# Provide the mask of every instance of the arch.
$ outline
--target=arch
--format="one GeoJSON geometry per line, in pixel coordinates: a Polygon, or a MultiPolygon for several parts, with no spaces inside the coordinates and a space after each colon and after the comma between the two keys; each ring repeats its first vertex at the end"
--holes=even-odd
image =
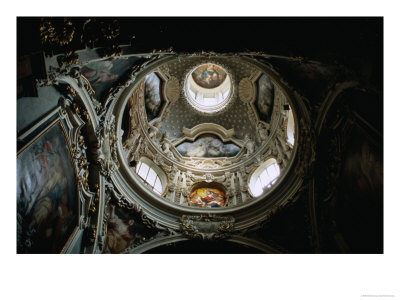
{"type": "Polygon", "coordinates": [[[295,129],[293,112],[289,104],[289,109],[287,112],[288,117],[286,125],[286,139],[290,146],[291,145],[293,148],[295,141],[295,136],[294,138],[295,133],[295,129]]]}
{"type": "Polygon", "coordinates": [[[149,158],[143,155],[139,160],[139,161],[135,168],[135,172],[155,193],[161,195],[165,195],[168,184],[168,178],[164,171],[149,158]]]}
{"type": "Polygon", "coordinates": [[[280,175],[280,169],[278,164],[275,158],[271,157],[263,163],[256,169],[254,171],[250,177],[249,184],[249,190],[252,196],[256,197],[260,196],[266,192],[277,180],[280,175]]]}
{"type": "MultiPolygon", "coordinates": [[[[172,244],[178,244],[182,242],[187,242],[194,241],[181,234],[176,235],[169,235],[171,236],[157,238],[152,240],[133,248],[126,249],[123,253],[134,254],[147,253],[160,247],[166,246],[172,244]]],[[[249,252],[253,253],[259,252],[267,254],[276,254],[287,253],[284,251],[282,251],[274,247],[259,241],[245,237],[236,235],[234,235],[226,239],[220,241],[226,243],[230,243],[236,245],[245,246],[250,248],[249,252]]],[[[198,239],[198,243],[202,242],[198,239]]]]}

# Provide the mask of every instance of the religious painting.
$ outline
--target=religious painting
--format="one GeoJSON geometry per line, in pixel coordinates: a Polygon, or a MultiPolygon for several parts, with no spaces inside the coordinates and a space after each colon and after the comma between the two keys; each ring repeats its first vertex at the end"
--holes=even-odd
{"type": "Polygon", "coordinates": [[[139,213],[113,204],[108,207],[106,211],[109,211],[109,217],[107,221],[105,242],[102,253],[111,254],[117,254],[134,245],[140,244],[143,240],[147,240],[154,236],[158,233],[158,230],[143,222],[142,217],[139,213]]]}
{"type": "Polygon", "coordinates": [[[91,85],[95,92],[95,96],[97,100],[101,100],[109,89],[111,88],[113,84],[129,71],[130,68],[135,62],[139,58],[134,57],[126,59],[110,59],[99,61],[91,62],[81,67],[81,73],[84,77],[88,79],[91,85]]]}
{"type": "Polygon", "coordinates": [[[152,74],[147,75],[145,81],[145,105],[147,117],[147,120],[150,121],[157,117],[159,115],[163,102],[161,98],[161,81],[159,77],[154,73],[150,73],[152,74]]]}
{"type": "Polygon", "coordinates": [[[74,168],[64,133],[60,123],[58,122],[21,153],[17,156],[17,253],[60,253],[78,224],[78,206],[76,180],[74,168]]]}
{"type": "Polygon", "coordinates": [[[271,80],[267,75],[263,74],[257,81],[258,88],[257,99],[255,103],[256,109],[258,113],[260,120],[264,121],[268,123],[270,122],[274,101],[274,86],[271,80]]]}
{"type": "Polygon", "coordinates": [[[189,203],[193,206],[207,208],[220,207],[224,207],[226,203],[226,197],[224,192],[219,189],[215,188],[205,187],[201,187],[203,188],[198,188],[193,191],[190,195],[189,203]]]}
{"type": "Polygon", "coordinates": [[[227,76],[227,73],[220,67],[214,64],[204,64],[195,69],[192,73],[193,81],[194,79],[195,83],[204,88],[211,89],[215,88],[221,85],[225,80],[227,76]]]}
{"type": "Polygon", "coordinates": [[[123,250],[132,245],[135,240],[135,234],[134,229],[135,221],[130,217],[128,213],[121,208],[112,206],[110,216],[107,223],[107,229],[105,245],[102,253],[110,253],[114,254],[119,253],[123,250]]]}
{"type": "Polygon", "coordinates": [[[343,163],[338,190],[338,198],[335,204],[336,223],[339,231],[343,233],[344,239],[354,253],[381,253],[383,250],[383,152],[382,141],[377,138],[372,138],[363,130],[359,126],[355,126],[349,135],[346,150],[342,158],[343,163]]]}
{"type": "Polygon", "coordinates": [[[233,157],[237,155],[241,149],[240,147],[232,143],[224,143],[215,135],[203,135],[197,139],[193,142],[184,142],[176,147],[177,151],[184,157],[201,157],[205,158],[220,157],[233,157]]]}

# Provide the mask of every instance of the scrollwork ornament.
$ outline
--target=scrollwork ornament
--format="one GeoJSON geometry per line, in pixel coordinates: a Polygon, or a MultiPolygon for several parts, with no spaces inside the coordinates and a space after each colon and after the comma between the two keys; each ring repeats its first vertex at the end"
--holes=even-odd
{"type": "Polygon", "coordinates": [[[115,119],[113,114],[110,120],[106,121],[104,125],[98,128],[96,132],[97,139],[96,146],[94,150],[94,154],[96,162],[100,165],[101,173],[105,176],[109,177],[116,169],[119,165],[117,158],[117,153],[116,151],[118,139],[115,127],[115,119]]]}
{"type": "Polygon", "coordinates": [[[54,52],[56,47],[62,47],[68,45],[73,39],[75,31],[75,27],[70,19],[66,18],[43,18],[40,27],[40,31],[41,41],[43,45],[49,45],[54,52]]]}
{"type": "Polygon", "coordinates": [[[235,219],[230,216],[226,217],[208,216],[193,216],[183,215],[181,218],[181,230],[184,235],[190,238],[194,239],[209,240],[224,239],[229,237],[234,231],[235,219]]]}

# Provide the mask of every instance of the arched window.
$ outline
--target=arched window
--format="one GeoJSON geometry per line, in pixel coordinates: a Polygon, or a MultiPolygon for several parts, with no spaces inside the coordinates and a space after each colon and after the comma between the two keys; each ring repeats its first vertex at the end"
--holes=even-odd
{"type": "Polygon", "coordinates": [[[288,117],[286,133],[287,135],[287,139],[288,143],[292,146],[294,145],[294,121],[293,112],[291,108],[288,111],[288,117]]]}
{"type": "Polygon", "coordinates": [[[250,178],[249,187],[251,193],[255,198],[261,195],[273,185],[277,180],[280,174],[280,170],[279,166],[274,158],[270,158],[254,171],[250,178]]]}
{"type": "Polygon", "coordinates": [[[168,181],[166,174],[162,170],[161,168],[156,165],[153,161],[146,157],[142,157],[136,167],[136,172],[151,189],[157,194],[162,195],[164,192],[167,185],[168,181]]]}

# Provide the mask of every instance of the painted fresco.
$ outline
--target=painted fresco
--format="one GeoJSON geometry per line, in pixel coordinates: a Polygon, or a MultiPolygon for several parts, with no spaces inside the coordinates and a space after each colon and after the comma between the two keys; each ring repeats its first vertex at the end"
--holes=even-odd
{"type": "Polygon", "coordinates": [[[347,149],[343,156],[343,165],[338,188],[338,199],[335,205],[336,222],[339,232],[341,232],[346,242],[355,253],[373,253],[377,252],[376,245],[380,245],[379,253],[383,251],[383,155],[382,143],[379,140],[375,141],[368,136],[361,128],[355,127],[349,137],[347,149]]]}
{"type": "Polygon", "coordinates": [[[261,120],[269,123],[270,121],[272,111],[274,102],[274,86],[272,82],[264,73],[257,81],[258,86],[258,90],[257,99],[255,103],[258,114],[261,120]]]}
{"type": "Polygon", "coordinates": [[[17,253],[60,253],[77,224],[78,207],[77,202],[76,180],[72,162],[61,125],[57,123],[27,149],[20,154],[17,159],[17,253]]]}
{"type": "Polygon", "coordinates": [[[203,187],[205,188],[199,188],[193,191],[190,195],[190,200],[189,198],[190,205],[198,207],[208,208],[215,207],[224,207],[226,202],[226,200],[225,193],[219,189],[213,188],[203,187]]]}
{"type": "Polygon", "coordinates": [[[87,78],[95,91],[95,95],[96,99],[101,100],[114,83],[122,77],[130,68],[138,58],[134,57],[127,59],[111,59],[100,61],[96,61],[82,66],[81,70],[81,74],[87,78]]]}
{"type": "Polygon", "coordinates": [[[192,73],[193,80],[200,86],[204,88],[211,89],[219,86],[223,83],[227,76],[226,72],[218,66],[213,64],[204,64],[206,65],[202,65],[195,69],[192,73]]]}
{"type": "Polygon", "coordinates": [[[161,81],[159,77],[154,73],[150,73],[152,74],[147,75],[145,81],[145,105],[147,117],[147,120],[150,121],[157,117],[159,114],[163,103],[160,95],[161,93],[161,81]]]}
{"type": "Polygon", "coordinates": [[[136,238],[135,229],[135,220],[126,212],[121,208],[112,206],[110,216],[107,223],[107,230],[105,246],[104,245],[103,253],[110,253],[114,254],[119,253],[125,249],[133,244],[136,238]]]}
{"type": "Polygon", "coordinates": [[[189,157],[232,157],[237,155],[241,149],[241,148],[232,143],[223,143],[217,136],[213,135],[204,135],[192,142],[184,142],[175,148],[182,156],[189,157]]]}

